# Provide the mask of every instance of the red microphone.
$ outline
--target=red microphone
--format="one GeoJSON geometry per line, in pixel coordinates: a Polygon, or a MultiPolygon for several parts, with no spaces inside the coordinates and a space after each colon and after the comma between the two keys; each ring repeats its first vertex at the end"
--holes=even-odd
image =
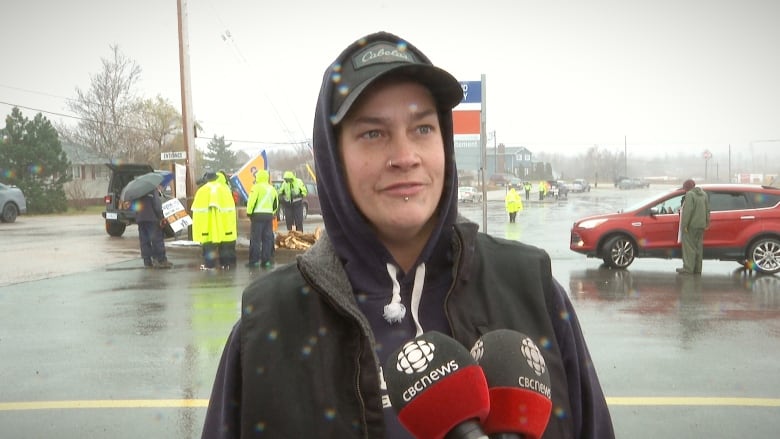
{"type": "Polygon", "coordinates": [[[479,424],[487,417],[490,409],[487,384],[484,373],[466,348],[455,340],[439,332],[432,331],[423,334],[408,342],[389,356],[383,368],[383,372],[391,404],[397,413],[400,422],[414,437],[422,439],[488,439],[479,424]]]}
{"type": "Polygon", "coordinates": [[[488,384],[490,400],[490,412],[483,425],[483,429],[492,439],[508,438],[540,439],[543,434],[549,420],[552,405],[549,373],[540,350],[529,336],[513,330],[503,329],[490,332],[482,336],[470,351],[484,371],[488,384]]]}

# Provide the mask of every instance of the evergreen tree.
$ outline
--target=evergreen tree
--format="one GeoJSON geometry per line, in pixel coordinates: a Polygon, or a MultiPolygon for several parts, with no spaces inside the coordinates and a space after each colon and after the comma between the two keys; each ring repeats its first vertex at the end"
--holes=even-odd
{"type": "Polygon", "coordinates": [[[39,113],[31,120],[24,117],[18,108],[14,107],[10,115],[6,117],[6,127],[0,130],[0,174],[8,184],[17,185],[25,194],[29,213],[43,213],[62,212],[67,209],[67,200],[63,185],[73,178],[69,175],[70,163],[62,148],[57,132],[48,119],[39,113]]]}
{"type": "Polygon", "coordinates": [[[222,170],[229,173],[237,170],[238,164],[237,153],[230,150],[232,143],[225,144],[224,136],[218,138],[216,134],[207,146],[207,150],[203,156],[204,163],[203,166],[204,170],[218,171],[222,170]]]}

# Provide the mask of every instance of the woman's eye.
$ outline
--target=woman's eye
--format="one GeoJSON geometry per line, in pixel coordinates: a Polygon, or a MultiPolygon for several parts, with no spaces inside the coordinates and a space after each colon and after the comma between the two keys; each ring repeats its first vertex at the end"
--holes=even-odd
{"type": "Polygon", "coordinates": [[[433,132],[433,127],[429,125],[419,126],[418,131],[422,134],[429,134],[433,132]]]}
{"type": "Polygon", "coordinates": [[[371,130],[366,132],[361,136],[368,139],[375,139],[380,137],[381,135],[380,131],[376,130],[371,130]]]}

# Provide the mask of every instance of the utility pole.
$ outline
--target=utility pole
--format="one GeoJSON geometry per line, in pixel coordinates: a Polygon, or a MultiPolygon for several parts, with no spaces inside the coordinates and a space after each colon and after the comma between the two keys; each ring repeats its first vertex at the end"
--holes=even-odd
{"type": "Polygon", "coordinates": [[[482,230],[487,234],[487,205],[486,182],[485,169],[487,165],[486,162],[486,116],[486,74],[481,74],[481,96],[482,98],[480,116],[480,137],[481,161],[483,165],[482,182],[481,180],[483,195],[483,214],[482,216],[483,226],[482,230]]]}
{"type": "Polygon", "coordinates": [[[493,173],[498,173],[497,162],[497,145],[496,132],[494,129],[492,132],[494,147],[494,168],[493,173]]]}
{"type": "Polygon", "coordinates": [[[624,135],[624,163],[625,177],[629,177],[628,170],[627,150],[627,136],[624,135]]]}
{"type": "Polygon", "coordinates": [[[187,154],[186,163],[186,208],[190,211],[195,192],[195,171],[196,165],[194,123],[191,92],[190,78],[190,74],[187,9],[186,0],[177,0],[179,44],[180,80],[182,108],[182,125],[184,145],[187,154]]]}

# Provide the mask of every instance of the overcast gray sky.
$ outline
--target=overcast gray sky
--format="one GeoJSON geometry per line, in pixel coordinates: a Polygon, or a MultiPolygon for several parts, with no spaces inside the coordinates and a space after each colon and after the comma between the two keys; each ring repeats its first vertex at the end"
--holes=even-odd
{"type": "MultiPolygon", "coordinates": [[[[780,144],[780,0],[630,0],[558,1],[499,0],[478,2],[461,0],[331,1],[187,0],[194,116],[204,127],[203,137],[222,136],[249,152],[310,138],[316,98],[324,69],[347,44],[372,31],[383,30],[399,34],[424,51],[436,64],[452,72],[460,80],[478,80],[486,74],[488,131],[495,131],[498,143],[540,150],[581,152],[593,145],[623,150],[626,138],[630,154],[709,150],[722,158],[730,143],[734,150],[777,148],[780,144]]],[[[69,115],[64,101],[75,96],[75,87],[89,88],[90,76],[101,70],[100,59],[110,57],[110,45],[115,44],[143,68],[140,93],[149,97],[160,94],[180,109],[177,14],[177,0],[79,0],[61,1],[29,0],[21,2],[3,1],[0,34],[3,61],[0,70],[0,102],[69,115]]],[[[13,107],[0,103],[0,114],[7,115],[13,107]]],[[[29,118],[38,112],[21,108],[29,118]]]]}

